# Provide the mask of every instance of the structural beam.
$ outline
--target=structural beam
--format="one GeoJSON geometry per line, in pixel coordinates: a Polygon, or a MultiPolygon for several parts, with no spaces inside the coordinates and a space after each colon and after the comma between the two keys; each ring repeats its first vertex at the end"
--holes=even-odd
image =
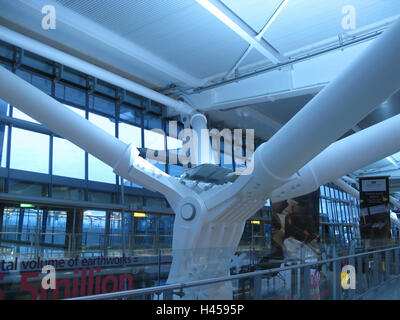
{"type": "Polygon", "coordinates": [[[286,60],[284,56],[279,53],[276,49],[263,39],[257,37],[258,34],[225,5],[218,0],[195,0],[202,6],[226,25],[243,39],[267,58],[276,64],[282,62],[286,60]]]}
{"type": "Polygon", "coordinates": [[[321,186],[343,176],[377,161],[400,150],[400,140],[391,138],[400,135],[400,114],[336,142],[332,144],[308,163],[294,175],[289,182],[273,191],[270,197],[272,202],[277,202],[307,194],[314,191],[321,186]]]}
{"type": "MultiPolygon", "coordinates": [[[[263,37],[267,30],[272,24],[276,19],[281,12],[288,3],[289,0],[283,0],[276,10],[265,25],[261,31],[257,34],[256,39],[260,41],[263,37]]],[[[224,79],[229,78],[238,68],[254,47],[250,44],[249,46],[239,59],[226,75],[225,74],[224,79]]]]}
{"type": "Polygon", "coordinates": [[[117,86],[172,108],[180,113],[187,114],[195,113],[195,109],[188,104],[171,98],[151,89],[108,71],[93,64],[87,62],[42,43],[6,28],[0,25],[0,40],[10,43],[48,59],[52,60],[61,64],[80,71],[89,75],[117,86]]]}
{"type": "MultiPolygon", "coordinates": [[[[392,156],[387,156],[389,157],[384,158],[398,169],[400,168],[399,164],[397,162],[392,156]]],[[[358,132],[362,130],[362,128],[358,125],[357,125],[352,128],[352,129],[354,132],[358,132]]]]}

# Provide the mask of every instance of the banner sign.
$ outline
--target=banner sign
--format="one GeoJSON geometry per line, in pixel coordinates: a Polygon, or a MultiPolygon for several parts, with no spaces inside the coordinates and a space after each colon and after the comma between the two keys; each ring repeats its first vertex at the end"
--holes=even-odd
{"type": "Polygon", "coordinates": [[[160,279],[166,279],[169,271],[170,257],[141,257],[124,255],[107,257],[101,256],[81,256],[58,258],[46,258],[38,257],[30,259],[24,259],[16,257],[12,259],[0,260],[0,300],[54,300],[95,295],[152,286],[156,283],[160,285],[160,279]],[[163,264],[161,267],[157,263],[163,264]]]}
{"type": "Polygon", "coordinates": [[[360,201],[360,208],[361,212],[360,223],[360,231],[362,239],[390,239],[390,229],[389,192],[389,177],[366,177],[359,179],[360,201]]]}
{"type": "Polygon", "coordinates": [[[319,245],[319,190],[310,194],[291,199],[281,202],[272,204],[273,211],[272,220],[272,257],[276,259],[291,258],[301,258],[297,255],[300,250],[308,249],[318,255],[320,250],[319,245]]]}

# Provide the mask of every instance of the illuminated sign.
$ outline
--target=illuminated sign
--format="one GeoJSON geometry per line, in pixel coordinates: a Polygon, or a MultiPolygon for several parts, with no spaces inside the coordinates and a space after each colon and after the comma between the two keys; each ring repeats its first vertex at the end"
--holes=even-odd
{"type": "Polygon", "coordinates": [[[138,212],[134,212],[134,217],[146,217],[146,213],[138,212]]]}
{"type": "Polygon", "coordinates": [[[22,208],[32,208],[35,206],[33,204],[21,203],[20,206],[22,208]]]}

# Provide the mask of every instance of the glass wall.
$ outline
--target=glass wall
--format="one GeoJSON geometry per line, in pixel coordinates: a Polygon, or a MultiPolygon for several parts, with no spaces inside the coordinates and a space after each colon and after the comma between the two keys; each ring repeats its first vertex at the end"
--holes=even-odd
{"type": "Polygon", "coordinates": [[[354,239],[359,239],[359,218],[360,214],[359,205],[359,201],[341,190],[333,184],[320,187],[320,212],[321,230],[327,240],[331,239],[339,242],[348,243],[354,239]]]}
{"type": "Polygon", "coordinates": [[[85,152],[81,149],[72,143],[65,139],[54,137],[53,140],[53,174],[56,175],[63,176],[80,179],[85,179],[85,152]]]}
{"type": "Polygon", "coordinates": [[[98,248],[102,248],[104,247],[106,219],[106,211],[86,210],[83,215],[82,234],[82,247],[87,248],[93,247],[98,248]]]}
{"type": "Polygon", "coordinates": [[[45,211],[43,216],[46,216],[45,230],[41,229],[45,236],[42,242],[49,245],[65,245],[65,238],[67,219],[67,211],[45,211]]]}
{"type": "Polygon", "coordinates": [[[142,139],[141,128],[127,123],[121,122],[119,124],[119,139],[128,144],[132,144],[137,148],[141,148],[142,146],[142,139]]]}
{"type": "Polygon", "coordinates": [[[15,128],[12,129],[11,141],[10,168],[15,169],[44,173],[49,173],[49,156],[50,136],[39,133],[15,128]]]}
{"type": "Polygon", "coordinates": [[[111,212],[110,214],[110,218],[109,237],[108,246],[113,248],[117,247],[117,248],[122,246],[122,213],[120,212],[111,212]]]}
{"type": "MultiPolygon", "coordinates": [[[[0,161],[1,167],[6,167],[7,155],[7,148],[8,130],[8,126],[3,125],[5,124],[0,123],[0,161]]],[[[9,111],[9,105],[5,102],[1,100],[0,101],[0,115],[3,116],[7,116],[9,111]]]]}
{"type": "Polygon", "coordinates": [[[29,242],[36,241],[35,235],[40,233],[40,228],[42,220],[43,212],[42,210],[22,208],[20,210],[20,219],[23,223],[19,222],[23,227],[18,230],[19,234],[18,235],[18,240],[29,242]]]}
{"type": "Polygon", "coordinates": [[[146,217],[134,217],[134,230],[135,242],[135,246],[147,247],[151,246],[155,244],[156,236],[156,216],[151,214],[146,214],[146,217]]]}
{"type": "Polygon", "coordinates": [[[158,224],[159,238],[159,242],[160,246],[172,246],[172,242],[173,226],[175,216],[168,216],[162,215],[160,216],[159,217],[158,224]]]}
{"type": "Polygon", "coordinates": [[[8,207],[4,208],[2,227],[2,235],[1,239],[4,240],[17,240],[18,225],[19,221],[20,212],[19,208],[6,208],[8,207]]]}
{"type": "MultiPolygon", "coordinates": [[[[89,154],[89,180],[110,183],[116,183],[116,177],[114,173],[112,168],[100,160],[89,154]]],[[[91,113],[89,113],[89,121],[91,122],[113,136],[115,136],[115,122],[112,121],[112,119],[101,116],[91,113]]]]}

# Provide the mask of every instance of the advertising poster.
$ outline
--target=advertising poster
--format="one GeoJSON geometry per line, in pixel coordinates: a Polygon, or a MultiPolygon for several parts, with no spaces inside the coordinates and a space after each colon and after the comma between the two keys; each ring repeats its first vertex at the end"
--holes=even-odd
{"type": "MultiPolygon", "coordinates": [[[[319,198],[320,194],[318,189],[318,191],[303,196],[272,204],[271,244],[271,254],[268,258],[271,267],[279,267],[284,260],[285,263],[310,262],[320,260],[321,253],[320,246],[319,221],[319,198]]],[[[326,294],[321,286],[321,271],[317,268],[310,270],[310,300],[317,300],[323,299],[324,295],[326,294]]],[[[279,300],[291,300],[295,295],[296,289],[293,287],[288,290],[283,283],[283,288],[279,300]]],[[[291,283],[298,276],[290,271],[280,277],[284,277],[286,282],[291,283]]]]}
{"type": "Polygon", "coordinates": [[[390,222],[389,199],[389,181],[388,177],[368,177],[359,179],[360,201],[360,208],[361,212],[360,221],[360,231],[362,239],[390,239],[390,222]]]}
{"type": "Polygon", "coordinates": [[[272,215],[271,238],[272,256],[275,258],[289,259],[306,258],[317,258],[320,252],[319,243],[320,238],[319,229],[319,190],[310,194],[272,204],[273,211],[272,215]],[[304,254],[308,255],[305,258],[304,254]]]}

